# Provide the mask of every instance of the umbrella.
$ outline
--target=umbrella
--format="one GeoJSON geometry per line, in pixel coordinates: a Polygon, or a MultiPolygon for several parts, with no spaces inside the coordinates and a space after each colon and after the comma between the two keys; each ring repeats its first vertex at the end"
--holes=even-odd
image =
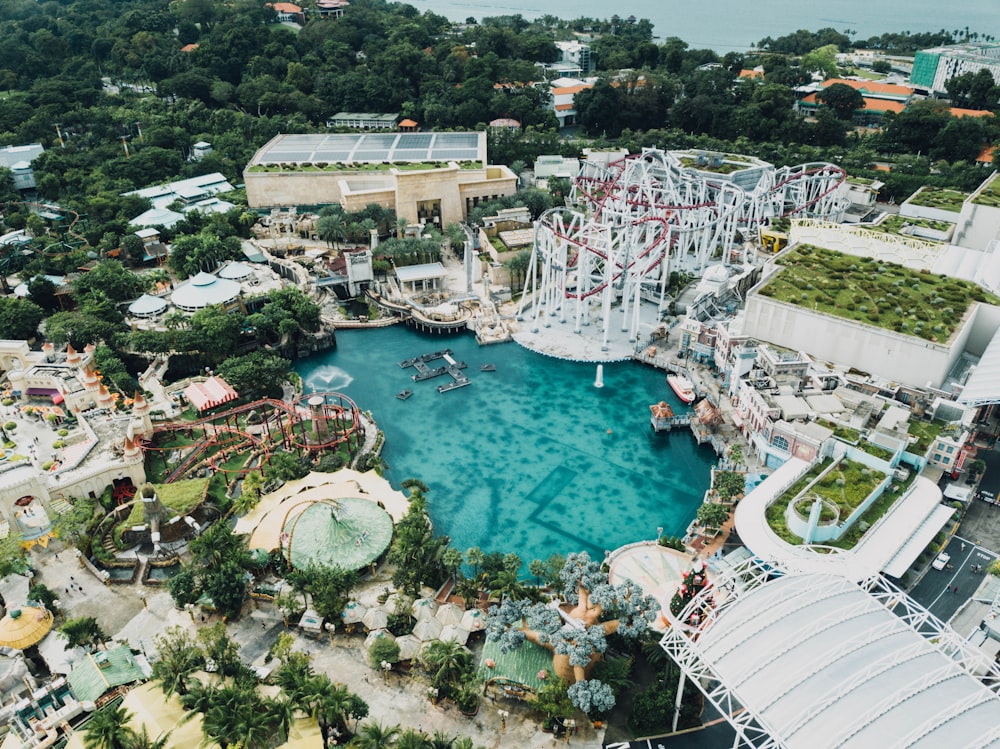
{"type": "Polygon", "coordinates": [[[413,630],[413,635],[418,639],[424,641],[432,640],[436,639],[441,632],[443,624],[435,618],[428,617],[418,621],[413,630]]]}
{"type": "Polygon", "coordinates": [[[435,616],[442,625],[453,624],[458,624],[462,619],[465,610],[456,604],[450,603],[439,608],[435,616]]]}
{"type": "Polygon", "coordinates": [[[0,622],[0,646],[23,650],[41,641],[51,629],[53,622],[53,614],[45,609],[24,606],[18,609],[11,610],[0,622]]]}
{"type": "Polygon", "coordinates": [[[355,601],[350,601],[345,608],[341,615],[344,623],[349,625],[361,623],[368,609],[364,606],[355,601]]]}
{"type": "Polygon", "coordinates": [[[453,641],[465,646],[470,634],[469,631],[455,624],[450,624],[443,627],[439,637],[443,641],[453,641]]]}
{"type": "Polygon", "coordinates": [[[397,610],[397,606],[401,606],[404,612],[406,608],[407,599],[398,593],[393,593],[386,599],[385,603],[381,605],[382,609],[391,615],[395,614],[397,610]]]}
{"type": "Polygon", "coordinates": [[[427,598],[421,598],[414,602],[411,607],[411,611],[414,617],[418,619],[434,615],[438,609],[438,605],[433,599],[427,598]]]}
{"type": "Polygon", "coordinates": [[[418,638],[411,634],[402,636],[396,639],[396,643],[400,650],[399,656],[400,660],[411,660],[418,656],[422,643],[418,638]]]}
{"type": "Polygon", "coordinates": [[[395,640],[395,636],[392,633],[385,629],[377,629],[369,632],[364,642],[364,647],[369,650],[375,642],[382,639],[395,640]]]}
{"type": "Polygon", "coordinates": [[[388,616],[384,610],[377,608],[367,610],[362,619],[363,625],[369,630],[373,630],[382,629],[386,627],[388,623],[388,616]]]}
{"type": "Polygon", "coordinates": [[[470,632],[484,631],[487,624],[487,616],[481,609],[472,609],[464,612],[460,624],[462,627],[470,632]]]}

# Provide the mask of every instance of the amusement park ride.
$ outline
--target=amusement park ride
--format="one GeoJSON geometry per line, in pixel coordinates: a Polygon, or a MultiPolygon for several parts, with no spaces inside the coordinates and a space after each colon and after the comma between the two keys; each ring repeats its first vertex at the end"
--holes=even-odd
{"type": "Polygon", "coordinates": [[[534,245],[518,318],[529,320],[532,332],[550,324],[547,317],[571,323],[576,334],[602,335],[602,347],[606,352],[612,327],[618,324],[634,343],[639,338],[641,300],[655,302],[661,312],[666,307],[666,290],[671,271],[702,272],[718,251],[735,247],[747,232],[776,217],[819,218],[839,222],[849,204],[841,189],[846,173],[835,164],[815,163],[777,169],[763,162],[755,162],[747,172],[756,182],[751,188],[739,186],[735,173],[687,167],[676,153],[648,148],[641,153],[603,165],[586,162],[574,183],[571,207],[558,207],[545,212],[536,224],[534,245]],[[595,317],[597,325],[588,327],[595,317]]]}
{"type": "Polygon", "coordinates": [[[365,438],[359,410],[355,403],[341,393],[321,392],[303,395],[290,402],[273,399],[259,400],[190,422],[176,422],[157,426],[151,438],[141,445],[148,461],[157,453],[163,462],[164,475],[163,482],[168,483],[184,478],[194,471],[208,468],[214,474],[241,476],[252,470],[260,470],[274,452],[283,451],[306,455],[345,448],[353,457],[365,438]],[[187,450],[175,465],[170,465],[166,454],[187,450]],[[181,448],[171,437],[179,434],[191,441],[181,448]],[[231,460],[240,456],[238,467],[232,467],[231,460]]]}

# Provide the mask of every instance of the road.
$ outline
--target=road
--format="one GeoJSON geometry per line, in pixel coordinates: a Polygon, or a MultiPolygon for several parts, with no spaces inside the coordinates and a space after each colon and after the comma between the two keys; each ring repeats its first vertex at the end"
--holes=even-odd
{"type": "Polygon", "coordinates": [[[950,569],[938,570],[931,568],[922,579],[910,592],[910,596],[943,621],[948,622],[965,601],[971,598],[983,580],[982,572],[978,573],[973,570],[974,565],[981,565],[984,570],[998,555],[966,538],[956,535],[948,543],[944,550],[951,556],[950,569]]]}

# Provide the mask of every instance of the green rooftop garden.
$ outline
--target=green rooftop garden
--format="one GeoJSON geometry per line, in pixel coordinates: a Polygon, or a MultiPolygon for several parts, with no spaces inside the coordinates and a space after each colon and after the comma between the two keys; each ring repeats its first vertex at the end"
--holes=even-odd
{"type": "Polygon", "coordinates": [[[942,421],[934,421],[930,422],[919,420],[914,420],[908,423],[908,433],[912,436],[918,437],[916,441],[907,448],[907,452],[918,455],[923,454],[929,448],[932,443],[941,433],[947,425],[942,421]]]}
{"type": "Polygon", "coordinates": [[[701,164],[696,157],[682,156],[679,160],[684,167],[712,173],[727,175],[753,166],[747,162],[737,163],[731,161],[725,160],[719,165],[713,165],[710,163],[701,164]]]}
{"type": "Polygon", "coordinates": [[[826,419],[818,419],[817,423],[831,430],[836,438],[853,445],[857,445],[861,438],[861,433],[860,431],[826,419]]]}
{"type": "Polygon", "coordinates": [[[992,207],[1000,207],[1000,174],[996,174],[992,179],[973,201],[974,204],[992,207]]]}
{"type": "MultiPolygon", "coordinates": [[[[907,227],[919,227],[941,232],[946,232],[953,227],[954,223],[925,219],[908,218],[895,214],[887,217],[879,223],[866,227],[872,230],[904,236],[903,230],[907,227]]],[[[924,241],[940,241],[938,240],[929,240],[923,237],[918,238],[924,241]]]]}
{"type": "Polygon", "coordinates": [[[809,491],[838,506],[842,519],[846,519],[871,493],[884,478],[885,474],[870,469],[858,462],[844,459],[820,481],[812,486],[809,491]]]}
{"type": "Polygon", "coordinates": [[[926,272],[912,270],[897,264],[849,255],[808,245],[799,245],[782,256],[780,262],[782,269],[765,284],[759,292],[762,296],[849,320],[937,342],[947,342],[974,301],[1000,305],[1000,299],[972,283],[926,272]]]}
{"type": "Polygon", "coordinates": [[[967,193],[949,189],[926,186],[906,201],[912,205],[938,209],[958,213],[961,209],[964,202],[968,197],[967,193]]]}
{"type": "MultiPolygon", "coordinates": [[[[820,485],[810,490],[837,504],[843,521],[856,508],[885,477],[883,473],[873,471],[858,463],[851,461],[842,461],[840,469],[831,472],[820,485]],[[844,503],[838,496],[854,498],[860,497],[853,506],[844,503]],[[848,483],[859,478],[864,484],[857,488],[848,489],[848,483]]],[[[893,481],[840,539],[826,542],[826,545],[846,550],[853,548],[868,529],[878,521],[908,489],[917,476],[912,472],[905,481],[893,481]]],[[[766,517],[769,526],[781,539],[790,544],[801,545],[803,540],[788,529],[785,520],[785,511],[790,502],[830,465],[830,459],[826,459],[812,468],[767,508],[766,517]]]]}

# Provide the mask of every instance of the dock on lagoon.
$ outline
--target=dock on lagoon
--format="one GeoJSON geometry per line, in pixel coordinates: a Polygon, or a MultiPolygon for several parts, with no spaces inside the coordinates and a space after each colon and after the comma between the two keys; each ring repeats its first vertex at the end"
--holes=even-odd
{"type": "Polygon", "coordinates": [[[452,376],[452,382],[437,387],[438,392],[442,393],[471,384],[471,380],[461,371],[469,366],[464,362],[455,360],[451,349],[443,350],[426,354],[399,362],[401,368],[414,368],[417,372],[410,378],[415,382],[423,381],[445,375],[452,376]],[[444,359],[446,365],[433,368],[428,363],[444,359]]]}

